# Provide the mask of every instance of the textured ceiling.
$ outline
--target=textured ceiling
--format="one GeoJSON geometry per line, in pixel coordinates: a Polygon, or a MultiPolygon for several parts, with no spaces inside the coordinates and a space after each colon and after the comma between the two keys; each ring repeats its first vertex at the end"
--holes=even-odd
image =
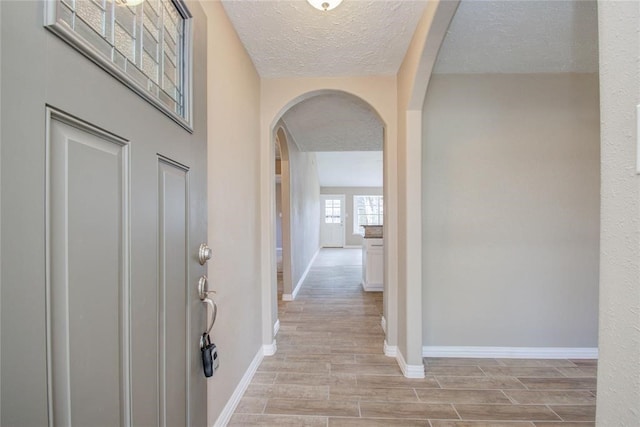
{"type": "Polygon", "coordinates": [[[317,162],[319,183],[321,187],[383,187],[383,153],[380,151],[368,151],[366,152],[321,152],[315,153],[317,162]]]}
{"type": "Polygon", "coordinates": [[[528,0],[524,1],[495,1],[462,0],[443,43],[435,67],[435,73],[511,73],[598,72],[598,61],[597,6],[595,0],[553,1],[528,0]]]}
{"type": "Polygon", "coordinates": [[[294,106],[284,114],[283,119],[290,133],[301,151],[381,151],[383,147],[383,125],[375,112],[363,101],[351,95],[339,93],[317,95],[294,106]]]}
{"type": "Polygon", "coordinates": [[[382,1],[346,0],[334,10],[323,12],[316,10],[304,0],[222,0],[223,6],[253,61],[260,76],[265,78],[290,77],[386,75],[396,74],[426,4],[426,0],[386,0],[382,1]]]}
{"type": "MultiPolygon", "coordinates": [[[[261,76],[267,78],[332,76],[392,75],[397,72],[417,23],[423,12],[427,0],[345,0],[335,11],[319,12],[302,0],[221,0],[226,11],[261,76]]],[[[598,72],[597,8],[595,0],[462,0],[440,51],[435,68],[435,73],[497,73],[598,72]]],[[[323,186],[382,186],[382,155],[383,127],[376,114],[363,101],[345,94],[328,94],[311,98],[291,108],[282,118],[301,151],[317,151],[319,177],[323,186]]]]}

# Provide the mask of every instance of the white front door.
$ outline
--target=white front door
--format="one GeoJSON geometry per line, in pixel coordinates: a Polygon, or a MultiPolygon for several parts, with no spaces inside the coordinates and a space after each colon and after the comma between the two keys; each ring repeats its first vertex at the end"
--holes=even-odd
{"type": "Polygon", "coordinates": [[[345,211],[345,195],[321,195],[321,225],[320,229],[321,235],[321,247],[344,247],[345,237],[344,233],[345,211]]]}
{"type": "MultiPolygon", "coordinates": [[[[198,247],[206,238],[206,18],[199,4],[189,3],[196,32],[194,39],[193,133],[187,131],[87,58],[43,27],[44,1],[1,1],[1,170],[2,174],[1,233],[1,426],[206,426],[206,383],[200,360],[199,337],[206,327],[205,306],[197,295],[198,278],[207,271],[198,261],[198,247]]],[[[99,12],[111,2],[67,2],[99,12]]],[[[117,9],[117,13],[128,14],[130,9],[117,9]]]]}

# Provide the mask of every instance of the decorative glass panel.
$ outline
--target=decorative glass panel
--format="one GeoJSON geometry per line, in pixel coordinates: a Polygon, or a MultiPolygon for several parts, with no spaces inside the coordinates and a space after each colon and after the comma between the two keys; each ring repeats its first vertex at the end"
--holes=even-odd
{"type": "MultiPolygon", "coordinates": [[[[135,40],[131,32],[129,32],[116,21],[114,29],[115,35],[114,44],[119,53],[126,57],[130,62],[135,62],[135,40]]],[[[124,69],[126,67],[121,67],[124,69]]]]}
{"type": "Polygon", "coordinates": [[[106,35],[104,30],[106,18],[104,0],[102,5],[99,5],[90,0],[75,0],[76,16],[83,21],[101,36],[106,35]]]}
{"type": "Polygon", "coordinates": [[[188,122],[190,118],[185,94],[189,94],[187,76],[191,64],[187,64],[186,28],[190,17],[181,0],[145,0],[139,5],[129,6],[122,0],[48,0],[47,23],[49,28],[82,52],[96,60],[109,71],[137,92],[169,112],[172,117],[176,116],[188,122]],[[77,35],[91,47],[77,41],[77,35]],[[99,59],[89,49],[99,54],[99,59]]]}
{"type": "Polygon", "coordinates": [[[143,60],[142,67],[143,71],[146,75],[148,77],[152,80],[157,83],[158,79],[158,73],[159,65],[155,59],[145,50],[143,54],[143,60]]]}

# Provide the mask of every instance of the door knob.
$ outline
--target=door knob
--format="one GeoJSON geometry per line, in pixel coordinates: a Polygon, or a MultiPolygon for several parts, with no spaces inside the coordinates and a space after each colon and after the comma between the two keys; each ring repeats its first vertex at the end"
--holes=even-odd
{"type": "Polygon", "coordinates": [[[198,256],[199,262],[202,266],[203,265],[209,260],[212,258],[212,252],[211,248],[209,248],[207,244],[203,243],[202,243],[199,248],[198,256]]]}

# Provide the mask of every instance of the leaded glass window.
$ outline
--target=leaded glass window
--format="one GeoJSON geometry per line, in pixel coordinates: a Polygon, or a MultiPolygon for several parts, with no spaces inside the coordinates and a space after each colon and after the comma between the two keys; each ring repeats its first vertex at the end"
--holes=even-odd
{"type": "Polygon", "coordinates": [[[190,15],[181,0],[145,0],[141,2],[134,0],[48,0],[47,25],[53,31],[144,97],[148,99],[186,127],[190,127],[190,58],[188,54],[190,39],[190,15]]]}

